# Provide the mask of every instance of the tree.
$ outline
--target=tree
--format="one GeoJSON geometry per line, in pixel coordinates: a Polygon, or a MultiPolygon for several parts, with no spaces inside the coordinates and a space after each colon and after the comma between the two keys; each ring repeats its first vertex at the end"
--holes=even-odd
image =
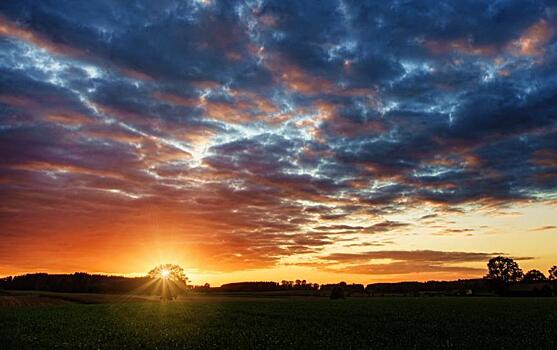
{"type": "Polygon", "coordinates": [[[557,280],[557,266],[552,266],[548,271],[549,275],[549,279],[552,280],[557,280]]]}
{"type": "Polygon", "coordinates": [[[534,269],[529,271],[524,275],[524,279],[523,280],[528,282],[543,281],[547,279],[545,275],[541,272],[541,271],[534,269]]]}
{"type": "Polygon", "coordinates": [[[335,286],[331,291],[330,298],[332,300],[338,299],[342,299],[345,297],[343,288],[339,286],[335,286]]]}
{"type": "Polygon", "coordinates": [[[186,285],[188,280],[186,276],[183,268],[178,265],[170,264],[162,264],[154,268],[148,273],[148,277],[158,279],[168,280],[176,283],[186,285]]]}
{"type": "Polygon", "coordinates": [[[163,264],[158,266],[153,269],[148,273],[148,277],[158,280],[162,282],[160,285],[161,300],[165,301],[174,299],[176,296],[173,291],[175,288],[173,287],[183,288],[187,286],[188,279],[185,275],[184,269],[178,265],[170,264],[163,264]]]}
{"type": "Polygon", "coordinates": [[[523,276],[523,271],[519,267],[519,266],[513,259],[506,257],[501,256],[497,256],[489,260],[488,265],[488,273],[484,278],[505,283],[520,281],[523,276]]]}

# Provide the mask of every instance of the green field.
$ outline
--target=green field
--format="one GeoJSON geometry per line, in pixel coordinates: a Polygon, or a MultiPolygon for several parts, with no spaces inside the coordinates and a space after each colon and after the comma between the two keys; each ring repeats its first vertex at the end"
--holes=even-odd
{"type": "Polygon", "coordinates": [[[271,349],[372,349],[376,348],[425,349],[445,348],[540,349],[557,349],[557,298],[534,299],[478,298],[356,298],[332,301],[325,298],[197,297],[167,303],[115,297],[114,301],[95,304],[83,304],[87,296],[79,300],[36,295],[15,297],[31,298],[22,303],[5,302],[0,308],[0,348],[15,349],[135,349],[198,348],[271,349]],[[33,299],[46,301],[36,304],[33,299]]]}

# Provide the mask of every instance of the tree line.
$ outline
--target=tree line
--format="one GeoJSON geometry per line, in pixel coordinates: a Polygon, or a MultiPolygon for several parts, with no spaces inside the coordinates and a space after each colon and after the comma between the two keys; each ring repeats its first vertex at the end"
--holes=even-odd
{"type": "Polygon", "coordinates": [[[531,270],[524,273],[516,261],[509,257],[497,256],[487,262],[488,271],[483,279],[472,279],[452,281],[409,282],[387,283],[359,284],[348,284],[344,282],[333,284],[324,284],[312,283],[302,279],[274,282],[264,281],[229,283],[215,288],[206,283],[199,286],[187,285],[188,280],[182,268],[176,265],[161,265],[150,271],[147,277],[135,277],[111,276],[79,272],[72,274],[53,274],[39,273],[0,278],[0,289],[11,290],[36,290],[60,292],[102,293],[128,293],[138,291],[144,294],[160,294],[161,283],[153,283],[167,278],[167,283],[180,284],[180,292],[191,290],[199,292],[251,292],[274,291],[306,291],[321,295],[325,294],[350,295],[384,295],[393,294],[416,295],[422,293],[460,295],[496,293],[500,295],[557,295],[557,266],[550,267],[547,276],[538,270],[531,270]]]}
{"type": "Polygon", "coordinates": [[[540,271],[536,269],[532,269],[525,273],[523,271],[519,266],[518,263],[511,258],[502,256],[498,256],[489,260],[487,265],[488,269],[488,274],[483,278],[502,283],[525,282],[537,282],[551,280],[557,280],[557,266],[552,266],[548,271],[548,276],[546,276],[540,271]]]}
{"type": "MultiPolygon", "coordinates": [[[[77,272],[73,274],[58,274],[36,273],[4,278],[0,279],[0,289],[11,290],[35,290],[59,292],[101,293],[127,293],[151,285],[152,278],[148,277],[137,277],[131,278],[120,276],[114,276],[77,272]]],[[[142,292],[146,294],[157,294],[156,289],[152,285],[151,288],[147,287],[142,292]]]]}
{"type": "Polygon", "coordinates": [[[346,282],[342,282],[335,284],[327,284],[309,283],[305,280],[298,280],[292,281],[284,280],[279,283],[277,282],[262,281],[254,282],[244,282],[228,283],[216,288],[211,288],[211,291],[219,292],[239,292],[272,291],[314,291],[327,292],[338,286],[342,288],[348,293],[365,293],[365,289],[363,284],[347,284],[346,282]]]}

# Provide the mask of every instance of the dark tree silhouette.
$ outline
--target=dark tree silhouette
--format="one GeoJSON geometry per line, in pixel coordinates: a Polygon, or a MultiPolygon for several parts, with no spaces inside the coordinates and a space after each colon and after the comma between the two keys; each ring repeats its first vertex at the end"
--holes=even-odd
{"type": "Polygon", "coordinates": [[[343,288],[339,286],[336,286],[331,290],[330,299],[334,300],[335,299],[340,299],[344,298],[344,292],[343,288]]]}
{"type": "Polygon", "coordinates": [[[527,282],[543,281],[548,279],[546,277],[541,271],[534,269],[532,269],[525,274],[523,280],[527,282]]]}
{"type": "Polygon", "coordinates": [[[523,273],[519,266],[513,259],[506,257],[501,256],[497,256],[489,260],[488,265],[488,273],[484,278],[504,283],[515,282],[519,281],[523,278],[523,273]]]}
{"type": "Polygon", "coordinates": [[[149,272],[148,275],[151,278],[158,279],[162,281],[161,286],[161,300],[171,300],[176,297],[173,291],[174,287],[183,288],[187,285],[187,278],[183,269],[179,265],[169,264],[164,264],[156,267],[149,272]]]}
{"type": "Polygon", "coordinates": [[[557,280],[557,266],[552,266],[548,271],[549,275],[549,279],[552,280],[557,280]]]}
{"type": "Polygon", "coordinates": [[[131,292],[140,289],[146,294],[154,294],[158,293],[154,285],[150,283],[154,280],[149,277],[136,277],[130,278],[119,276],[97,275],[91,275],[86,273],[58,274],[34,273],[0,279],[0,289],[15,290],[36,290],[73,293],[75,292],[86,293],[112,293],[114,294],[131,292]]]}
{"type": "Polygon", "coordinates": [[[149,271],[148,276],[151,278],[160,278],[165,279],[181,284],[186,285],[188,280],[186,276],[183,268],[178,265],[170,264],[162,264],[149,271]]]}
{"type": "Polygon", "coordinates": [[[239,282],[223,284],[219,289],[222,291],[236,292],[241,291],[265,291],[278,290],[278,283],[274,282],[262,281],[257,282],[239,282]]]}

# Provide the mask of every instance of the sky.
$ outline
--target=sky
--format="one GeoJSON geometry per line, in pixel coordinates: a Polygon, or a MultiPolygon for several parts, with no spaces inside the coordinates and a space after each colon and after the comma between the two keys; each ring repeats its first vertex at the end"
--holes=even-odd
{"type": "Polygon", "coordinates": [[[544,272],[557,261],[557,4],[552,1],[348,1],[219,1],[213,0],[111,1],[0,1],[0,276],[32,272],[66,273],[80,271],[141,276],[159,263],[180,263],[193,283],[219,284],[232,281],[302,279],[314,282],[362,282],[471,278],[484,276],[487,259],[499,254],[515,258],[524,269],[537,268],[544,272]]]}

